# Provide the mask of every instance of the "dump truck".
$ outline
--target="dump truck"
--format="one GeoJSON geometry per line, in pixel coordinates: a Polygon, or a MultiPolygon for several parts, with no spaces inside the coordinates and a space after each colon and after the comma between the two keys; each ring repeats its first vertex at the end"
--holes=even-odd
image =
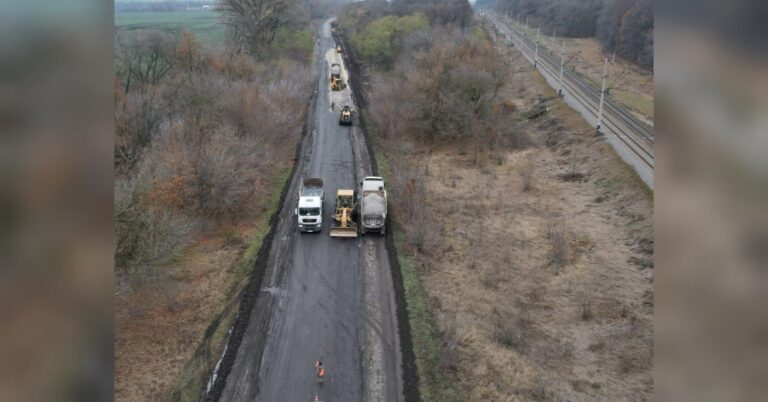
{"type": "Polygon", "coordinates": [[[346,85],[341,77],[341,68],[339,64],[333,63],[331,66],[331,75],[330,79],[331,89],[334,91],[339,91],[345,89],[346,85]]]}
{"type": "Polygon", "coordinates": [[[299,199],[295,214],[298,218],[298,228],[300,232],[313,232],[322,230],[323,198],[324,194],[322,178],[305,178],[302,183],[299,190],[299,199]]]}
{"type": "Polygon", "coordinates": [[[369,176],[364,178],[361,184],[359,205],[360,225],[360,233],[364,234],[367,232],[378,232],[383,236],[385,233],[385,227],[387,211],[387,195],[383,178],[376,176],[369,176]]]}
{"type": "Polygon", "coordinates": [[[344,237],[348,238],[357,237],[357,225],[355,221],[356,215],[355,191],[351,189],[338,189],[337,192],[335,209],[332,215],[330,234],[331,237],[344,237]]]}
{"type": "Polygon", "coordinates": [[[342,125],[352,125],[352,111],[350,106],[346,105],[344,105],[340,113],[339,124],[342,125]]]}

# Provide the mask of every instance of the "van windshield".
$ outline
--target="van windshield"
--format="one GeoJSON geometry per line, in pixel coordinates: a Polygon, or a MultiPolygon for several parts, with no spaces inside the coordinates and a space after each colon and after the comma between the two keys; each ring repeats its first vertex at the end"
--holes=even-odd
{"type": "Polygon", "coordinates": [[[318,208],[299,208],[299,214],[302,216],[316,216],[320,214],[320,209],[318,208]]]}

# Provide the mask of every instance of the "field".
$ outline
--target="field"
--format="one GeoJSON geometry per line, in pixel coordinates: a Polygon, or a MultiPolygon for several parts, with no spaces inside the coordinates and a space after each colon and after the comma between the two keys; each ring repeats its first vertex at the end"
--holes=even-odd
{"type": "MultiPolygon", "coordinates": [[[[515,76],[500,92],[514,112],[523,115],[543,99],[549,110],[537,119],[520,119],[513,129],[522,140],[517,147],[500,147],[478,159],[472,151],[459,146],[426,146],[417,142],[392,144],[377,140],[377,154],[394,195],[391,212],[395,226],[395,244],[401,264],[423,400],[543,401],[624,400],[649,400],[653,394],[652,362],[653,308],[653,196],[634,173],[602,138],[593,138],[591,127],[559,98],[535,69],[515,49],[497,46],[510,63],[515,76]],[[423,182],[424,196],[416,203],[401,203],[406,191],[398,190],[397,183],[406,181],[412,193],[423,182]],[[404,219],[419,219],[407,209],[422,205],[424,219],[415,223],[404,219]],[[440,392],[445,389],[456,398],[448,398],[440,392]],[[418,227],[432,228],[419,236],[418,227]]],[[[383,126],[379,120],[370,137],[377,139],[383,126]]]]}
{"type": "Polygon", "coordinates": [[[118,32],[122,30],[157,29],[172,32],[178,32],[183,29],[192,32],[200,43],[207,47],[217,46],[223,43],[225,26],[220,22],[218,13],[211,10],[193,11],[157,12],[123,12],[115,14],[115,26],[118,32]]]}

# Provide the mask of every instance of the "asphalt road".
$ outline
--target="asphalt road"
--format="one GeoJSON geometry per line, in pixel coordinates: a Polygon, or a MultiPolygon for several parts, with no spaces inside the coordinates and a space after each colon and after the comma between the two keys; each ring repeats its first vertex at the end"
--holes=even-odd
{"type": "Polygon", "coordinates": [[[349,88],[339,92],[329,91],[330,62],[344,63],[336,52],[328,20],[318,31],[315,65],[319,79],[314,109],[311,113],[311,134],[304,146],[303,155],[280,218],[262,290],[254,308],[221,397],[224,401],[313,401],[316,394],[325,402],[344,401],[401,401],[400,355],[391,278],[383,236],[369,236],[352,239],[330,238],[328,228],[337,188],[356,188],[355,183],[370,172],[370,164],[356,116],[353,127],[339,126],[339,108],[346,103],[354,107],[349,88]],[[325,184],[324,228],[320,233],[298,234],[293,213],[297,197],[297,183],[304,177],[323,177],[325,184]],[[316,382],[313,362],[321,358],[327,371],[325,383],[321,385],[316,382]]]}

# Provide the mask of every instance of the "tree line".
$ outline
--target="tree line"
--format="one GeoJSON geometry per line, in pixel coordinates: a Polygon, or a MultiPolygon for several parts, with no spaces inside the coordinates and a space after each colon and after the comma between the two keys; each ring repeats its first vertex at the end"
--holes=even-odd
{"type": "Polygon", "coordinates": [[[569,37],[597,37],[606,52],[613,52],[646,68],[653,68],[653,0],[478,0],[478,6],[493,7],[522,19],[528,19],[529,23],[541,27],[547,34],[556,29],[558,35],[569,37]]]}

